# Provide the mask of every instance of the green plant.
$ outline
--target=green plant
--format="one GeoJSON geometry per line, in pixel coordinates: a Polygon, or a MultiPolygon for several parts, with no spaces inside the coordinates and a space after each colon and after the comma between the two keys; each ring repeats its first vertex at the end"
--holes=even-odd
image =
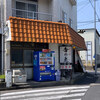
{"type": "Polygon", "coordinates": [[[0,75],[0,79],[5,79],[5,75],[0,75]]]}

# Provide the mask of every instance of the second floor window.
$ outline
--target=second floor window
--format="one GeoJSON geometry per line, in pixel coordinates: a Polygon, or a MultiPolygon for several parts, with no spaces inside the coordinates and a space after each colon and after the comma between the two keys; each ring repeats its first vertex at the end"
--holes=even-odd
{"type": "Polygon", "coordinates": [[[62,14],[63,22],[66,23],[67,23],[67,13],[63,11],[62,14]]]}
{"type": "Polygon", "coordinates": [[[72,20],[73,19],[69,18],[69,26],[72,27],[72,20]]]}
{"type": "Polygon", "coordinates": [[[20,2],[16,1],[16,12],[15,10],[16,15],[14,16],[18,17],[27,18],[33,19],[37,19],[37,13],[36,15],[37,9],[37,4],[34,4],[30,3],[32,4],[28,3],[20,2]]]}

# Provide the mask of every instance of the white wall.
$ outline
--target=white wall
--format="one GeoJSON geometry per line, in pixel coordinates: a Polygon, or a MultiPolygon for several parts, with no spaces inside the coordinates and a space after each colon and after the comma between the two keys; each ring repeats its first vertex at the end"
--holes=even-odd
{"type": "MultiPolygon", "coordinates": [[[[84,31],[87,31],[82,34],[81,32],[80,35],[85,39],[85,43],[87,41],[91,41],[92,43],[92,60],[95,60],[93,56],[95,55],[95,42],[94,35],[95,37],[94,30],[95,29],[89,29],[88,31],[88,29],[84,31]]],[[[96,34],[96,54],[100,55],[100,47],[99,40],[100,36],[99,38],[98,34],[96,34]]],[[[82,60],[86,60],[86,51],[81,51],[80,54],[80,56],[82,60]]]]}
{"type": "Polygon", "coordinates": [[[68,1],[70,0],[55,0],[51,1],[54,3],[52,3],[53,7],[52,5],[53,9],[52,13],[53,17],[53,21],[57,21],[56,22],[60,20],[62,20],[62,11],[66,12],[67,14],[67,23],[69,23],[69,18],[71,18],[73,22],[73,29],[76,30],[77,28],[77,7],[76,6],[72,6],[70,2],[68,1]]]}
{"type": "Polygon", "coordinates": [[[69,23],[69,18],[71,18],[73,22],[73,24],[72,28],[75,30],[77,30],[77,6],[73,6],[69,1],[70,0],[39,0],[38,3],[38,8],[39,6],[38,10],[39,12],[43,12],[47,13],[52,14],[52,21],[57,22],[61,20],[62,20],[62,11],[66,12],[67,14],[67,23],[69,23]]]}
{"type": "Polygon", "coordinates": [[[49,1],[47,0],[39,0],[38,3],[38,12],[50,13],[49,12],[49,1]]]}
{"type": "Polygon", "coordinates": [[[11,68],[10,63],[10,42],[8,41],[6,41],[5,48],[4,52],[5,50],[5,70],[9,70],[11,68]]]}
{"type": "MultiPolygon", "coordinates": [[[[84,38],[85,42],[87,41],[91,41],[92,43],[92,57],[94,54],[94,31],[92,30],[85,30],[87,31],[82,34],[80,32],[80,35],[84,38]]],[[[86,60],[86,51],[82,51],[81,50],[80,55],[82,58],[80,59],[85,60],[86,60]]]]}
{"type": "MultiPolygon", "coordinates": [[[[53,15],[53,21],[57,22],[61,20],[62,20],[62,11],[66,12],[67,14],[67,23],[69,23],[69,18],[71,18],[73,22],[73,24],[72,28],[75,30],[77,30],[77,5],[75,6],[72,5],[69,0],[38,0],[38,12],[48,13],[53,15]]],[[[14,7],[15,3],[14,2],[15,0],[4,0],[5,4],[5,11],[6,15],[5,16],[5,20],[8,20],[9,16],[12,16],[12,7],[14,7]]],[[[17,0],[18,1],[31,2],[32,4],[32,1],[28,0],[17,0]]]]}
{"type": "Polygon", "coordinates": [[[4,7],[5,12],[5,16],[3,17],[5,17],[5,21],[7,21],[9,18],[9,16],[12,16],[12,0],[3,0],[5,1],[4,5],[5,9],[4,7]]]}
{"type": "Polygon", "coordinates": [[[55,69],[59,69],[59,60],[58,47],[59,45],[54,43],[50,43],[49,45],[49,49],[51,49],[51,51],[55,51],[55,69]]]}

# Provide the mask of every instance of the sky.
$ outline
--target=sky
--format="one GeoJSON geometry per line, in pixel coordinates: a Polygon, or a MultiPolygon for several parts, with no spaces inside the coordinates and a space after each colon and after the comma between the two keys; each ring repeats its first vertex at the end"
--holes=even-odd
{"type": "MultiPolygon", "coordinates": [[[[78,21],[77,28],[79,29],[83,29],[94,28],[94,8],[93,10],[94,4],[94,0],[77,0],[77,23],[78,21]],[[92,6],[91,4],[92,2],[92,6]]],[[[100,0],[96,0],[96,11],[97,15],[96,13],[96,20],[99,22],[96,22],[96,27],[100,35],[100,0]]]]}

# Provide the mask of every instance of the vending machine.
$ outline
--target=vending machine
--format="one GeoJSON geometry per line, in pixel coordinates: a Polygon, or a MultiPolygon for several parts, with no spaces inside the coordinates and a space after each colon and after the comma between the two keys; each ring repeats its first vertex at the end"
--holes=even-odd
{"type": "Polygon", "coordinates": [[[34,51],[33,58],[33,79],[36,81],[54,81],[55,79],[55,52],[53,51],[48,52],[36,51],[35,53],[34,51]]]}

